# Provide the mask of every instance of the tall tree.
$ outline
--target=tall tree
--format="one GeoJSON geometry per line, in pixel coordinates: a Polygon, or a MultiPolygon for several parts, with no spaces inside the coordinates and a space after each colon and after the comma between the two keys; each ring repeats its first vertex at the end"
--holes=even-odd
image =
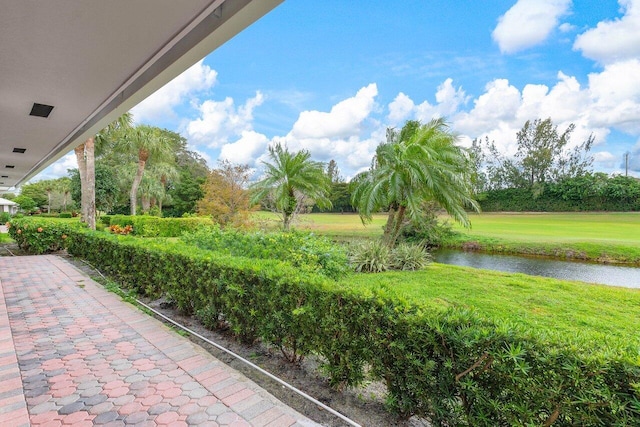
{"type": "MultiPolygon", "coordinates": [[[[116,203],[119,190],[114,170],[108,166],[97,163],[95,171],[95,182],[96,204],[96,211],[111,212],[116,203]]],[[[81,181],[77,169],[71,169],[68,171],[70,179],[70,193],[73,200],[77,202],[81,201],[81,181]]]]}
{"type": "Polygon", "coordinates": [[[378,146],[372,166],[369,170],[359,174],[352,181],[352,204],[356,206],[363,221],[370,221],[373,213],[387,209],[388,215],[383,237],[384,242],[389,246],[394,245],[402,229],[406,217],[414,218],[420,215],[425,202],[435,202],[449,213],[457,221],[466,227],[470,225],[465,208],[480,209],[473,197],[470,177],[472,170],[467,152],[462,148],[456,145],[457,137],[451,133],[443,119],[437,119],[423,125],[416,121],[408,121],[400,131],[389,129],[387,133],[387,141],[378,146]]]}
{"type": "Polygon", "coordinates": [[[126,132],[124,136],[118,143],[120,147],[137,156],[137,171],[132,183],[129,195],[130,203],[131,215],[136,215],[138,192],[139,187],[142,180],[147,162],[151,159],[160,162],[173,160],[173,154],[177,147],[174,141],[165,134],[162,129],[145,125],[139,125],[126,132]]]}
{"type": "Polygon", "coordinates": [[[225,160],[219,162],[218,168],[212,170],[203,186],[204,197],[197,202],[197,210],[198,214],[210,215],[214,221],[222,225],[245,226],[249,221],[249,214],[251,210],[250,197],[248,189],[249,180],[252,172],[248,165],[237,165],[225,160]]]}
{"type": "Polygon", "coordinates": [[[79,175],[81,186],[81,204],[82,220],[87,223],[89,228],[95,230],[96,226],[95,222],[96,212],[95,187],[95,156],[96,142],[99,146],[104,144],[113,133],[122,131],[131,127],[132,117],[130,113],[125,113],[94,136],[91,137],[74,149],[78,166],[79,175]]]}
{"type": "Polygon", "coordinates": [[[494,143],[485,138],[484,143],[479,139],[473,142],[480,144],[487,154],[484,158],[484,172],[486,179],[486,189],[491,190],[506,188],[543,188],[545,184],[582,176],[590,171],[594,159],[588,154],[595,140],[593,134],[580,144],[569,149],[571,137],[576,125],[571,124],[561,133],[551,119],[540,120],[527,121],[516,135],[517,151],[513,158],[506,156],[497,149],[494,143]]]}
{"type": "Polygon", "coordinates": [[[253,205],[271,197],[275,208],[282,216],[282,225],[285,232],[290,229],[291,221],[299,211],[305,197],[311,199],[321,207],[327,207],[331,205],[328,195],[330,188],[330,182],[324,170],[323,163],[310,160],[310,153],[305,150],[293,153],[279,143],[269,148],[269,157],[272,162],[262,162],[265,166],[264,178],[250,186],[252,194],[251,201],[253,205]]]}

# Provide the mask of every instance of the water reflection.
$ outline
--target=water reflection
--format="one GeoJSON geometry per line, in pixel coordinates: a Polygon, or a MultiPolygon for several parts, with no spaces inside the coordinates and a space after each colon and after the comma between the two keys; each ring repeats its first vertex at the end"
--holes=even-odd
{"type": "Polygon", "coordinates": [[[541,258],[530,258],[517,256],[488,254],[450,250],[439,250],[433,252],[434,260],[440,263],[467,266],[477,268],[510,272],[517,272],[531,275],[549,277],[566,280],[578,280],[586,282],[633,288],[640,288],[640,268],[605,265],[552,260],[541,258]]]}

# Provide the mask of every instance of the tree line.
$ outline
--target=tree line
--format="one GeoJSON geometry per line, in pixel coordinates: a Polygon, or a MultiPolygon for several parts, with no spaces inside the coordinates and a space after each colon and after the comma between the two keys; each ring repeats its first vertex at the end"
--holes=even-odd
{"type": "Polygon", "coordinates": [[[470,151],[474,169],[473,183],[475,192],[483,211],[546,211],[551,212],[574,211],[640,211],[640,181],[636,178],[617,175],[610,176],[593,170],[593,158],[589,153],[595,141],[593,134],[578,144],[571,144],[571,137],[576,125],[570,124],[563,132],[548,118],[527,121],[516,136],[517,149],[514,157],[509,157],[497,149],[495,143],[487,138],[473,140],[470,151]]]}
{"type": "Polygon", "coordinates": [[[125,114],[75,150],[79,168],[69,171],[69,177],[26,184],[16,201],[26,210],[46,206],[47,211],[81,207],[81,215],[90,224],[96,212],[181,216],[192,214],[209,215],[222,225],[242,226],[248,224],[250,212],[258,207],[276,212],[281,216],[283,229],[288,230],[298,214],[315,210],[330,212],[358,212],[364,222],[370,221],[373,213],[384,212],[388,214],[384,232],[384,242],[391,247],[406,229],[432,223],[438,210],[444,211],[464,226],[470,226],[467,212],[481,210],[525,211],[592,210],[640,210],[640,180],[592,172],[590,150],[594,142],[592,135],[580,144],[572,144],[573,123],[561,132],[551,119],[527,121],[516,136],[517,150],[512,158],[500,152],[493,141],[476,139],[468,150],[460,146],[458,137],[441,118],[429,122],[407,121],[401,129],[388,129],[386,138],[377,148],[369,169],[347,182],[342,176],[334,159],[326,164],[313,160],[307,150],[292,152],[280,144],[270,147],[262,178],[252,183],[253,171],[246,165],[237,165],[222,161],[211,171],[201,156],[187,148],[187,141],[179,134],[165,129],[144,125],[133,126],[130,114],[125,114]]]}

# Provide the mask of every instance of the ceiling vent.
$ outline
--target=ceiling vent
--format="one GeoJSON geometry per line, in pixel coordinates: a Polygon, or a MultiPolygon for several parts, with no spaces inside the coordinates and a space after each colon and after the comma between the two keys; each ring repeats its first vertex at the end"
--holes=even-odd
{"type": "Polygon", "coordinates": [[[7,175],[4,175],[0,176],[0,178],[9,178],[9,176],[7,175]]]}
{"type": "Polygon", "coordinates": [[[26,152],[26,149],[24,148],[13,148],[13,153],[21,153],[21,154],[26,152]]]}
{"type": "Polygon", "coordinates": [[[30,115],[33,116],[42,117],[47,118],[50,114],[54,107],[54,106],[36,103],[34,103],[31,110],[30,115]]]}
{"type": "Polygon", "coordinates": [[[5,167],[9,169],[12,169],[16,167],[13,165],[6,165],[5,167]]]}

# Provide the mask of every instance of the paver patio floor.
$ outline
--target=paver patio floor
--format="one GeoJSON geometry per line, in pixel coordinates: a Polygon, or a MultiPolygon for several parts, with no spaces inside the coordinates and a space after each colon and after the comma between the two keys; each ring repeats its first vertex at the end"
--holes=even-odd
{"type": "Polygon", "coordinates": [[[0,426],[81,426],[88,425],[123,426],[127,425],[154,426],[312,426],[316,424],[282,403],[248,379],[224,364],[196,345],[101,287],[60,257],[50,255],[25,257],[0,257],[0,426]]]}

